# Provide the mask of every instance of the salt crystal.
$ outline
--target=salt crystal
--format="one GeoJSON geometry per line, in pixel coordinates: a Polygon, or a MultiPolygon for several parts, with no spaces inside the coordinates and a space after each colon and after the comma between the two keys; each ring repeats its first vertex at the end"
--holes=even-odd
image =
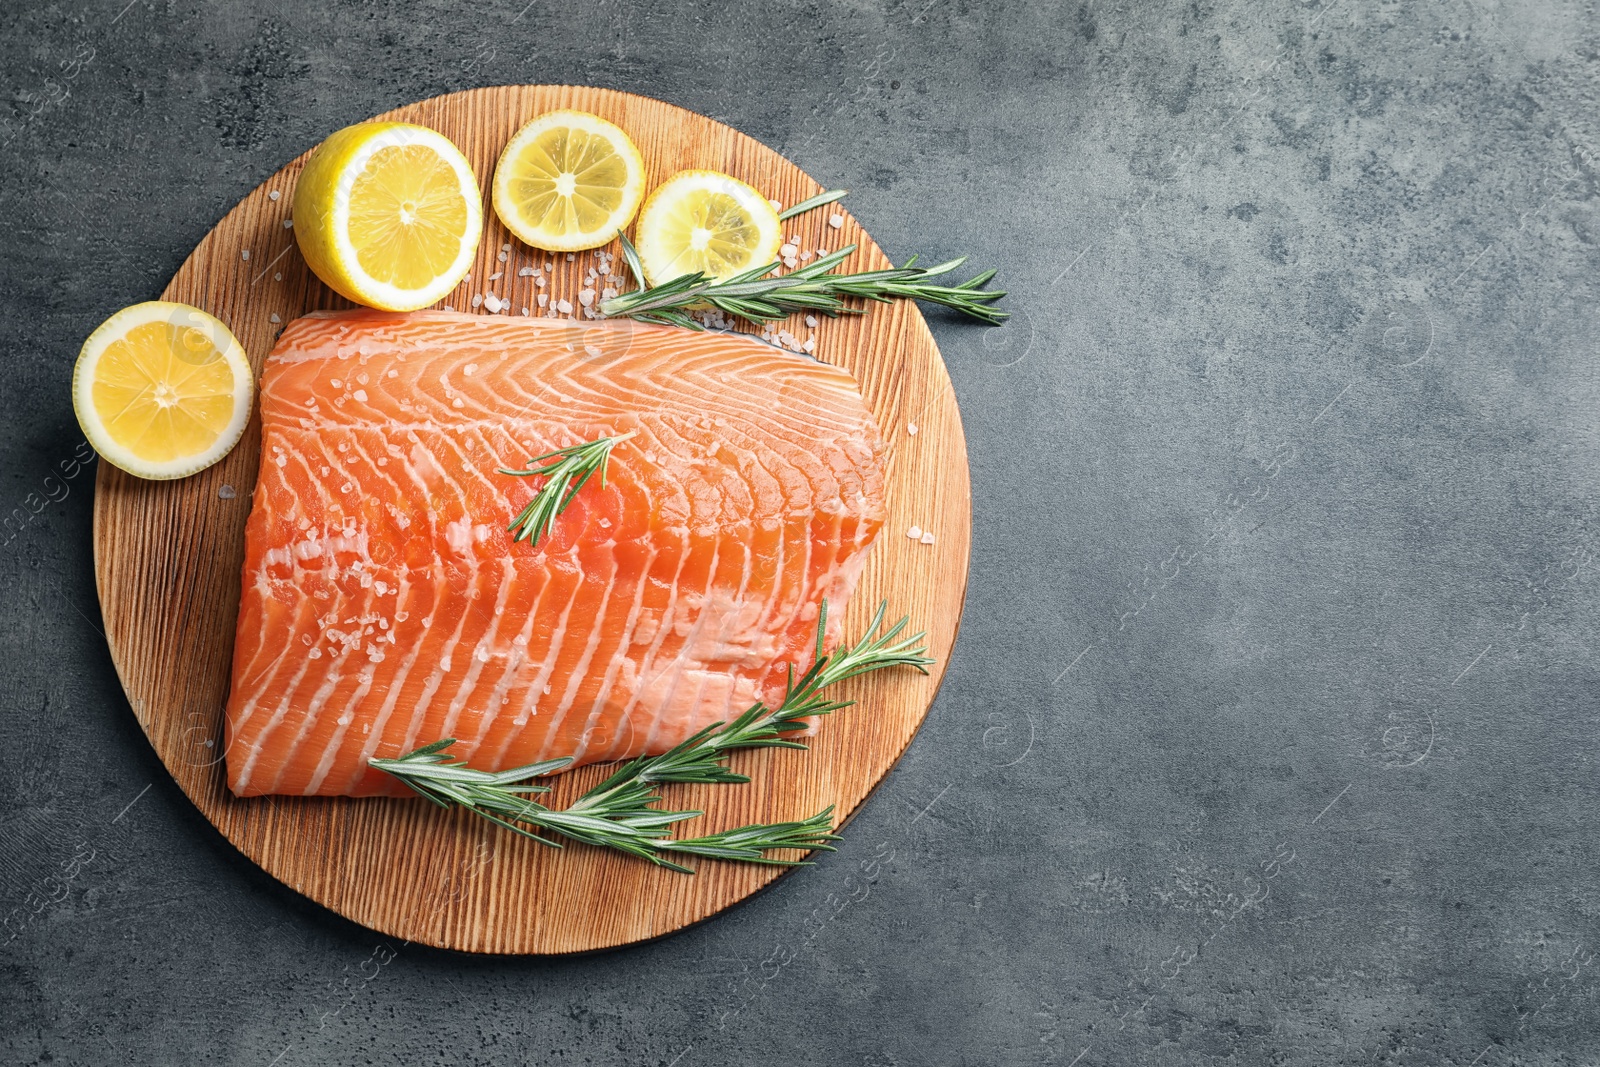
{"type": "Polygon", "coordinates": [[[592,306],[595,299],[595,291],[591,288],[585,288],[579,292],[579,303],[586,308],[592,306]]]}
{"type": "Polygon", "coordinates": [[[272,190],[268,192],[269,200],[274,201],[280,200],[281,193],[277,190],[272,190]]]}
{"type": "Polygon", "coordinates": [[[498,255],[498,261],[503,263],[508,261],[509,255],[507,251],[501,251],[498,255]]]}
{"type": "Polygon", "coordinates": [[[364,389],[356,389],[352,395],[355,400],[359,402],[366,402],[367,395],[364,389]]]}
{"type": "Polygon", "coordinates": [[[918,432],[918,426],[914,423],[908,422],[907,427],[907,431],[908,435],[915,436],[918,432]]]}
{"type": "Polygon", "coordinates": [[[496,313],[501,310],[502,304],[499,298],[495,294],[489,293],[483,299],[483,306],[491,313],[496,313]]]}
{"type": "Polygon", "coordinates": [[[547,261],[544,265],[544,271],[553,271],[555,267],[554,263],[547,261]]]}
{"type": "Polygon", "coordinates": [[[816,348],[816,342],[814,338],[808,338],[801,347],[808,353],[814,353],[816,348]]]}
{"type": "Polygon", "coordinates": [[[533,268],[526,266],[518,270],[518,277],[531,277],[535,272],[533,268]]]}
{"type": "Polygon", "coordinates": [[[247,249],[241,249],[241,257],[243,261],[249,261],[250,257],[250,251],[247,249]]]}
{"type": "Polygon", "coordinates": [[[281,322],[280,316],[275,312],[269,314],[269,322],[275,324],[281,322]]]}
{"type": "Polygon", "coordinates": [[[574,262],[576,257],[573,253],[567,253],[565,258],[567,262],[574,262]]]}
{"type": "Polygon", "coordinates": [[[286,456],[280,454],[275,458],[276,465],[282,468],[286,466],[286,456]]]}
{"type": "Polygon", "coordinates": [[[228,500],[236,498],[236,490],[231,485],[223,484],[218,490],[217,494],[220,499],[228,500]]]}
{"type": "Polygon", "coordinates": [[[557,302],[556,309],[563,314],[571,314],[573,307],[570,301],[564,299],[557,302]]]}
{"type": "Polygon", "coordinates": [[[828,222],[830,227],[837,229],[843,228],[844,220],[843,214],[834,213],[829,218],[828,222]]]}
{"type": "Polygon", "coordinates": [[[473,376],[478,368],[478,365],[474,363],[468,363],[463,369],[464,376],[473,376]]]}
{"type": "Polygon", "coordinates": [[[548,294],[538,294],[536,301],[538,307],[545,308],[549,302],[549,298],[548,294]]]}
{"type": "Polygon", "coordinates": [[[535,279],[536,288],[537,287],[542,289],[547,285],[547,279],[541,276],[535,279]]]}
{"type": "Polygon", "coordinates": [[[485,301],[482,294],[475,294],[471,301],[471,305],[473,308],[477,308],[483,305],[485,301]]]}
{"type": "Polygon", "coordinates": [[[292,228],[294,224],[292,219],[285,219],[282,224],[283,228],[288,229],[292,228]]]}
{"type": "Polygon", "coordinates": [[[934,534],[930,532],[925,532],[920,539],[920,542],[925,545],[933,545],[935,542],[934,534]]]}
{"type": "Polygon", "coordinates": [[[530,309],[526,307],[521,307],[521,315],[525,317],[530,317],[530,309]]]}
{"type": "Polygon", "coordinates": [[[913,539],[919,539],[923,533],[920,527],[913,525],[907,530],[906,537],[913,539]]]}
{"type": "Polygon", "coordinates": [[[463,398],[457,397],[452,400],[451,405],[454,408],[459,409],[464,407],[463,398]]]}
{"type": "Polygon", "coordinates": [[[282,281],[282,276],[281,272],[274,272],[274,281],[282,281]]]}
{"type": "Polygon", "coordinates": [[[790,243],[786,243],[780,246],[779,252],[780,256],[786,257],[795,257],[798,253],[798,248],[797,244],[790,243]]]}
{"type": "Polygon", "coordinates": [[[340,492],[346,494],[352,492],[354,487],[352,482],[346,482],[341,487],[340,492]]]}
{"type": "Polygon", "coordinates": [[[488,281],[494,281],[500,279],[502,276],[503,272],[497,271],[489,277],[488,281]]]}

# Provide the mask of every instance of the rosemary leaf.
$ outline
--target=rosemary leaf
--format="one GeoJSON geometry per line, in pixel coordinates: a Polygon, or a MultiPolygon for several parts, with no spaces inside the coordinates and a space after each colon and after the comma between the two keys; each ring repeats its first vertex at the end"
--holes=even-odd
{"type": "Polygon", "coordinates": [[[847,190],[832,190],[817,195],[797,203],[778,215],[779,220],[785,220],[837,201],[848,195],[847,190]]]}

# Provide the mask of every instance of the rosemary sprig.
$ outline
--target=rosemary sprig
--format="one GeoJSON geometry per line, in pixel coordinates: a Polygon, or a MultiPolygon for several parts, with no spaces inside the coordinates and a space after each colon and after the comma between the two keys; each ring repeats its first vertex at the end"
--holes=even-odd
{"type": "Polygon", "coordinates": [[[848,274],[831,273],[858,246],[850,245],[784,275],[769,277],[779,263],[752,268],[720,282],[694,271],[653,287],[646,287],[642,266],[631,242],[624,236],[621,242],[624,256],[641,288],[603,301],[599,310],[608,317],[627,317],[699,330],[705,327],[687,311],[704,305],[756,322],[778,321],[797,311],[815,311],[831,316],[862,313],[862,309],[845,305],[845,298],[852,297],[887,303],[898,296],[943,305],[992,325],[1003,323],[1010,314],[989,305],[1005,295],[1005,291],[982,288],[997,274],[992,268],[958,285],[942,285],[930,281],[963,265],[965,256],[928,268],[916,267],[916,255],[902,267],[848,274]]]}
{"type": "Polygon", "coordinates": [[[778,215],[779,220],[785,220],[837,201],[848,195],[848,190],[832,190],[817,195],[797,203],[778,215]]]}
{"type": "Polygon", "coordinates": [[[567,768],[572,758],[555,759],[496,773],[473,770],[445,754],[455,739],[436,741],[397,759],[371,758],[370,765],[395,776],[416,793],[443,807],[458,805],[512,831],[552,847],[563,847],[537,830],[598,847],[613,848],[685,874],[693,870],[665,856],[665,852],[774,865],[792,865],[805,862],[767,855],[774,850],[832,850],[832,806],[807,820],[745,826],[697,838],[670,838],[670,826],[701,815],[702,811],[657,809],[658,785],[675,782],[740,783],[750,779],[730,771],[723,762],[729,751],[754,747],[807,747],[782,736],[805,727],[799,720],[841,709],[852,703],[823,698],[821,689],[847,678],[901,664],[925,672],[932,660],[924,655],[921,633],[896,641],[909,622],[904,619],[880,634],[887,606],[881,604],[864,638],[826,657],[822,653],[828,608],[824,602],[819,615],[816,660],[797,682],[791,674],[784,699],[775,710],[759,702],[730,723],[715,723],[663,755],[632,760],[565,809],[551,809],[532,798],[549,790],[534,781],[567,768]]]}
{"type": "Polygon", "coordinates": [[[513,541],[528,540],[535,544],[552,532],[556,518],[566,510],[575,495],[598,470],[604,488],[609,456],[616,445],[633,437],[637,430],[613,437],[603,436],[595,440],[544,453],[529,460],[527,469],[518,470],[499,468],[498,473],[517,477],[542,476],[548,478],[528,504],[512,521],[508,528],[513,534],[513,541]],[[547,460],[551,461],[540,468],[533,465],[547,460]]]}

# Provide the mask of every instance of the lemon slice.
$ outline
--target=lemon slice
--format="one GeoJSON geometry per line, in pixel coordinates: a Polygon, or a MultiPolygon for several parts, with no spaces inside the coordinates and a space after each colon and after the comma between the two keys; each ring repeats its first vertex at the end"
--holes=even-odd
{"type": "Polygon", "coordinates": [[[353,301],[386,310],[407,311],[427,307],[450,293],[469,269],[482,233],[481,193],[470,165],[453,143],[432,129],[407,123],[371,122],[347,127],[332,134],[315,150],[297,182],[293,203],[294,231],[307,264],[327,285],[353,301]]]}
{"type": "Polygon", "coordinates": [[[684,274],[698,271],[717,280],[775,261],[781,242],[781,224],[776,211],[764,196],[742,181],[718,172],[697,170],[680,172],[658,188],[644,206],[637,229],[636,246],[649,283],[655,286],[684,274]]]}
{"type": "Polygon", "coordinates": [[[496,214],[517,237],[535,247],[557,251],[575,251],[599,247],[613,240],[635,215],[644,192],[644,164],[636,145],[620,127],[593,114],[574,110],[558,110],[535,118],[520,129],[503,150],[493,178],[492,199],[496,214]]]}
{"type": "Polygon", "coordinates": [[[137,304],[114,314],[92,333],[82,346],[73,377],[74,408],[84,433],[99,455],[124,471],[146,479],[176,479],[195,473],[222,459],[239,441],[251,414],[254,383],[245,352],[227,326],[206,312],[183,304],[158,301],[137,304]]]}

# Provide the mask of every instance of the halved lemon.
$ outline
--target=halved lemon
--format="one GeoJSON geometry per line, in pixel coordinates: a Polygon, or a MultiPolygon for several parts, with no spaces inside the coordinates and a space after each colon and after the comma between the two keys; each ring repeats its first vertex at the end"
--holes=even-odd
{"type": "Polygon", "coordinates": [[[113,315],[93,332],[82,346],[73,377],[74,410],[89,442],[102,457],[128,473],[147,479],[176,479],[195,473],[222,459],[239,440],[250,417],[255,383],[244,350],[225,324],[202,310],[179,303],[156,301],[136,304],[113,315]]]}
{"type": "Polygon", "coordinates": [[[470,164],[451,141],[431,128],[400,122],[369,122],[347,127],[332,134],[315,150],[296,184],[293,203],[294,232],[307,264],[330,287],[353,301],[386,310],[407,311],[427,307],[450,293],[469,270],[482,233],[482,197],[470,164]]]}
{"type": "Polygon", "coordinates": [[[644,206],[637,229],[636,246],[649,283],[655,286],[684,274],[697,271],[718,280],[775,260],[782,240],[780,219],[768,200],[748,184],[719,172],[699,170],[679,172],[658,188],[644,206]]]}
{"type": "Polygon", "coordinates": [[[493,178],[492,201],[497,215],[518,238],[538,248],[557,251],[576,251],[599,247],[612,241],[637,211],[645,189],[643,157],[625,131],[607,120],[579,110],[558,110],[539,116],[521,127],[502,152],[493,178]]]}

